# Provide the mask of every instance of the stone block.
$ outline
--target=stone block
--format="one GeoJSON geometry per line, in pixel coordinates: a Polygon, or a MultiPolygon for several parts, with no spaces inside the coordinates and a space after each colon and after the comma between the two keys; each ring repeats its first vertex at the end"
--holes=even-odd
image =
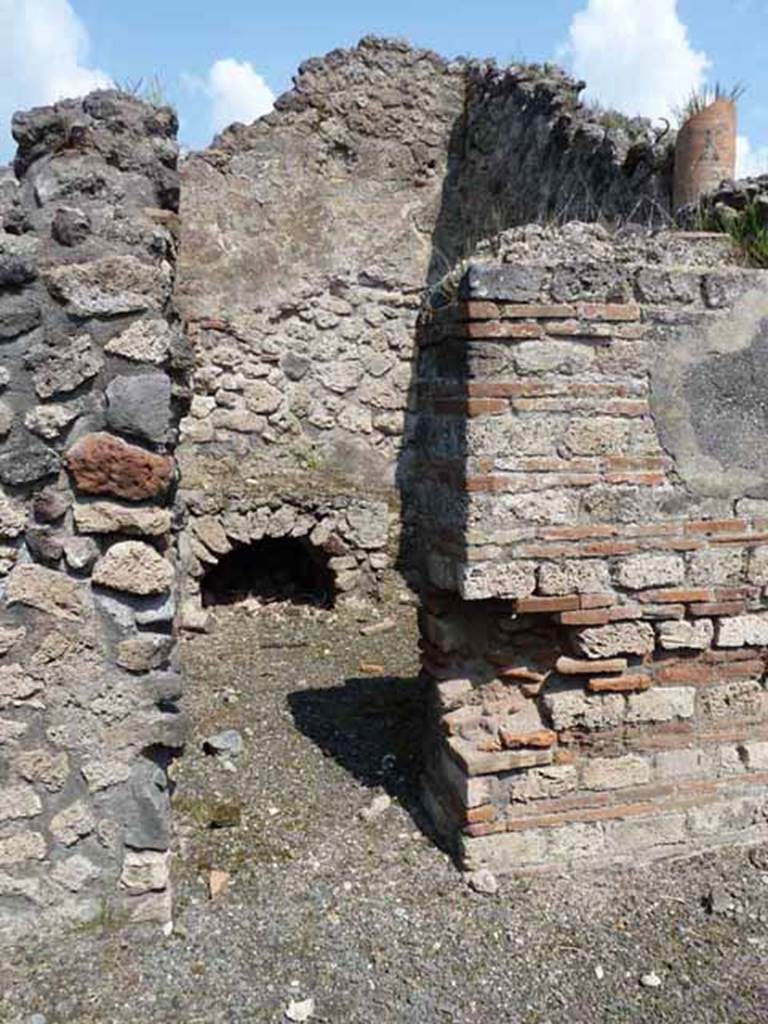
{"type": "Polygon", "coordinates": [[[485,868],[497,874],[511,873],[527,865],[534,865],[543,861],[546,854],[547,844],[544,830],[531,829],[471,838],[461,837],[461,857],[462,867],[466,870],[477,870],[485,868]]]}
{"type": "Polygon", "coordinates": [[[168,664],[173,646],[173,638],[167,634],[141,633],[121,641],[118,645],[116,655],[116,663],[127,671],[140,673],[163,667],[168,664]]]}
{"type": "Polygon", "coordinates": [[[171,520],[171,513],[169,509],[153,507],[138,507],[110,502],[77,502],[74,507],[74,520],[76,528],[83,533],[105,534],[110,533],[120,533],[132,536],[164,536],[170,532],[171,520]]]}
{"type": "MultiPolygon", "coordinates": [[[[748,555],[748,563],[747,578],[750,583],[762,586],[768,585],[768,545],[759,545],[751,550],[748,555]]],[[[768,510],[763,514],[768,515],[768,510]]]]}
{"type": "Polygon", "coordinates": [[[26,627],[22,626],[16,627],[9,627],[0,627],[0,656],[4,656],[18,644],[24,640],[27,634],[26,627]]]}
{"type": "Polygon", "coordinates": [[[102,370],[103,360],[101,353],[94,346],[88,333],[75,336],[57,339],[56,344],[48,343],[31,350],[25,361],[27,368],[31,370],[36,394],[42,399],[68,394],[94,378],[102,370]]]}
{"type": "Polygon", "coordinates": [[[41,681],[27,674],[22,666],[18,664],[2,664],[0,668],[0,708],[5,708],[11,706],[30,706],[39,707],[43,706],[40,695],[44,685],[41,681]]]}
{"type": "Polygon", "coordinates": [[[30,860],[44,860],[47,849],[45,839],[40,833],[25,831],[0,838],[0,866],[8,866],[30,860]]]}
{"type": "Polygon", "coordinates": [[[219,555],[224,555],[232,551],[232,545],[220,520],[212,516],[193,517],[191,524],[192,529],[197,538],[213,553],[219,555]]]}
{"type": "Polygon", "coordinates": [[[159,891],[166,889],[169,883],[170,869],[170,852],[166,851],[126,849],[120,881],[121,887],[136,893],[159,891]]]}
{"type": "Polygon", "coordinates": [[[604,829],[607,847],[620,853],[631,855],[633,851],[639,851],[657,848],[659,853],[670,854],[675,846],[680,846],[690,839],[686,815],[681,813],[655,815],[604,822],[604,829]]]}
{"type": "Polygon", "coordinates": [[[4,539],[13,539],[23,532],[27,519],[27,512],[22,504],[0,492],[0,536],[4,539]]]}
{"type": "Polygon", "coordinates": [[[611,790],[647,784],[651,778],[651,763],[638,755],[630,754],[618,757],[594,757],[586,761],[582,768],[581,774],[582,784],[589,790],[611,790]]]}
{"type": "Polygon", "coordinates": [[[65,404],[53,403],[49,405],[38,405],[26,413],[24,422],[28,430],[48,440],[52,440],[60,435],[66,427],[74,421],[81,412],[81,407],[79,403],[65,404]]]}
{"type": "Polygon", "coordinates": [[[34,817],[42,812],[42,802],[31,785],[17,785],[15,786],[7,786],[0,790],[0,823],[34,817]]]}
{"type": "Polygon", "coordinates": [[[526,802],[539,799],[554,799],[575,791],[578,785],[578,773],[573,765],[553,765],[519,771],[509,782],[510,800],[514,802],[526,802]]]}
{"type": "Polygon", "coordinates": [[[142,438],[154,443],[160,443],[167,439],[171,421],[171,381],[166,374],[158,372],[115,377],[107,387],[107,422],[110,427],[119,432],[142,438]]]}
{"type": "Polygon", "coordinates": [[[112,496],[136,501],[155,498],[167,490],[172,480],[174,463],[170,457],[152,453],[105,433],[89,434],[78,440],[67,453],[65,462],[80,493],[112,496]]]}
{"type": "Polygon", "coordinates": [[[597,593],[611,592],[611,585],[608,563],[598,559],[574,559],[560,562],[545,562],[538,568],[538,592],[547,595],[559,595],[597,593]]]}
{"type": "Polygon", "coordinates": [[[764,741],[746,741],[739,745],[739,753],[748,770],[761,772],[768,771],[768,742],[764,741]]]}
{"type": "Polygon", "coordinates": [[[23,431],[15,431],[0,451],[0,481],[11,486],[18,487],[31,484],[58,473],[60,466],[59,455],[37,438],[23,431]]]}
{"type": "Polygon", "coordinates": [[[637,554],[624,559],[620,562],[617,575],[619,584],[631,590],[640,590],[653,587],[666,586],[683,582],[685,575],[685,567],[681,556],[670,554],[637,554]]]}
{"type": "Polygon", "coordinates": [[[55,883],[73,892],[80,892],[101,876],[101,869],[81,853],[76,853],[66,859],[57,863],[53,869],[51,875],[55,883]]]}
{"type": "Polygon", "coordinates": [[[704,717],[717,720],[762,718],[766,709],[766,694],[758,680],[742,680],[709,686],[701,691],[701,712],[704,717]]]}
{"type": "Polygon", "coordinates": [[[695,689],[691,687],[654,687],[646,691],[629,695],[627,699],[626,722],[636,724],[672,721],[676,719],[688,719],[693,716],[695,704],[695,689]]]}
{"type": "Polygon", "coordinates": [[[345,516],[347,527],[345,532],[348,540],[356,547],[369,551],[379,550],[385,547],[388,540],[390,519],[386,502],[374,502],[366,505],[354,506],[348,509],[345,516]]]}
{"type": "Polygon", "coordinates": [[[671,620],[659,622],[656,625],[660,646],[666,650],[688,649],[693,650],[706,650],[712,645],[714,634],[714,626],[711,619],[702,618],[695,621],[683,620],[671,620]]]}
{"type": "Polygon", "coordinates": [[[744,570],[742,548],[707,548],[691,554],[687,577],[689,584],[706,586],[736,584],[743,582],[744,570]]]}
{"type": "Polygon", "coordinates": [[[145,595],[165,593],[171,589],[174,581],[174,570],[172,565],[148,544],[140,541],[126,541],[113,544],[96,564],[92,578],[94,583],[110,589],[138,595],[145,595]]]}
{"type": "Polygon", "coordinates": [[[681,779],[698,777],[702,770],[702,756],[700,750],[694,748],[662,751],[657,752],[654,757],[654,766],[656,778],[659,782],[675,781],[681,779]]]}
{"type": "Polygon", "coordinates": [[[653,652],[655,645],[655,634],[651,624],[640,621],[627,621],[583,629],[578,633],[576,642],[580,651],[590,658],[611,658],[616,655],[625,654],[643,655],[653,652]]]}
{"type": "Polygon", "coordinates": [[[164,851],[170,847],[170,804],[167,788],[167,780],[163,771],[150,762],[138,764],[133,770],[130,787],[121,797],[121,816],[124,826],[124,836],[126,844],[134,849],[164,851]]]}
{"type": "Polygon", "coordinates": [[[724,647],[761,646],[768,645],[768,612],[752,613],[719,619],[717,626],[717,646],[724,647]]]}
{"type": "Polygon", "coordinates": [[[541,266],[486,263],[471,263],[466,275],[464,287],[467,295],[474,299],[488,299],[518,303],[535,302],[541,299],[549,281],[551,272],[546,268],[541,266]]]}
{"type": "Polygon", "coordinates": [[[625,699],[621,694],[588,694],[582,688],[574,687],[569,689],[552,690],[544,693],[544,704],[549,714],[554,728],[558,731],[575,728],[594,730],[616,727],[624,721],[625,699]]]}
{"type": "Polygon", "coordinates": [[[81,619],[87,613],[86,593],[82,584],[57,571],[30,563],[17,565],[9,574],[6,589],[6,598],[9,605],[21,604],[36,608],[59,619],[74,621],[81,619]]]}
{"type": "Polygon", "coordinates": [[[64,543],[63,548],[65,560],[69,568],[76,572],[86,573],[90,571],[100,553],[100,548],[91,537],[70,537],[64,543]]]}
{"type": "Polygon", "coordinates": [[[57,752],[53,750],[44,748],[21,751],[14,760],[14,766],[18,774],[28,782],[40,784],[53,793],[62,789],[69,775],[69,760],[67,754],[63,751],[57,752]]]}
{"type": "Polygon", "coordinates": [[[87,783],[90,792],[98,792],[128,780],[131,773],[130,765],[120,760],[108,759],[90,760],[82,765],[81,772],[87,783]]]}
{"type": "Polygon", "coordinates": [[[162,311],[170,291],[171,269],[167,262],[157,266],[142,262],[130,255],[111,255],[87,263],[62,265],[51,269],[45,275],[47,286],[52,295],[66,306],[69,312],[81,317],[108,316],[152,310],[162,311]]]}
{"type": "Polygon", "coordinates": [[[459,581],[460,594],[467,600],[476,600],[486,598],[518,598],[530,596],[534,591],[536,582],[535,577],[536,563],[529,561],[512,561],[503,563],[479,563],[461,568],[461,577],[459,581]]]}
{"type": "Polygon", "coordinates": [[[104,350],[107,354],[116,355],[134,362],[160,365],[168,359],[171,350],[172,332],[165,319],[138,319],[124,330],[110,339],[106,344],[104,350]]]}
{"type": "Polygon", "coordinates": [[[50,825],[51,832],[56,840],[66,846],[72,846],[81,839],[93,832],[96,826],[96,821],[90,807],[82,801],[78,801],[59,811],[53,818],[50,825]]]}

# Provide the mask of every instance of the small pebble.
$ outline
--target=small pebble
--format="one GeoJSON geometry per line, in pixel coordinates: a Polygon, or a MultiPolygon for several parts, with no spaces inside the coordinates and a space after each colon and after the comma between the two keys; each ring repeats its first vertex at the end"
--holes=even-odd
{"type": "Polygon", "coordinates": [[[652,971],[641,976],[640,983],[643,987],[650,988],[659,988],[662,984],[662,979],[654,972],[652,971]]]}
{"type": "Polygon", "coordinates": [[[372,821],[384,814],[391,807],[391,798],[386,794],[380,794],[373,799],[370,805],[359,812],[359,815],[362,820],[368,822],[372,821]]]}
{"type": "Polygon", "coordinates": [[[244,750],[244,743],[241,735],[237,730],[231,729],[210,736],[206,738],[203,744],[203,749],[207,754],[220,755],[225,755],[229,757],[236,757],[244,750]]]}
{"type": "Polygon", "coordinates": [[[287,1019],[294,1024],[302,1024],[310,1019],[314,1013],[315,1007],[314,998],[310,998],[299,1001],[291,1000],[285,1014],[287,1019]]]}
{"type": "Polygon", "coordinates": [[[497,895],[499,888],[499,884],[497,878],[491,871],[486,868],[482,868],[475,871],[467,873],[464,877],[467,884],[476,892],[488,895],[497,895]]]}

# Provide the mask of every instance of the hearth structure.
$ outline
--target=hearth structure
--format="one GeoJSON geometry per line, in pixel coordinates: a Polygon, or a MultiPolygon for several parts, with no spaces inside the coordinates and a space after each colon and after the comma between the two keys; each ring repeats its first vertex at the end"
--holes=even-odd
{"type": "Polygon", "coordinates": [[[424,795],[433,818],[468,868],[529,872],[591,864],[630,863],[768,838],[768,719],[764,678],[768,632],[768,447],[766,443],[768,272],[739,268],[721,235],[609,235],[597,227],[571,225],[558,232],[540,228],[515,232],[498,258],[481,257],[469,265],[458,299],[425,315],[419,366],[420,513],[426,564],[421,616],[423,668],[433,682],[424,795]]]}

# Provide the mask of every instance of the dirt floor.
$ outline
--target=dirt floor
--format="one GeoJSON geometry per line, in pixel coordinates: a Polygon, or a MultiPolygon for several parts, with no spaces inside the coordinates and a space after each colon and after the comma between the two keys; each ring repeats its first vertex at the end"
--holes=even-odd
{"type": "Polygon", "coordinates": [[[738,851],[630,872],[582,873],[571,877],[504,881],[495,897],[473,892],[431,835],[417,801],[421,713],[412,608],[402,606],[396,628],[376,636],[362,637],[360,617],[276,605],[260,611],[241,606],[218,610],[212,632],[185,640],[187,688],[184,704],[192,726],[187,754],[173,766],[177,831],[175,858],[176,918],[172,935],[87,930],[65,941],[31,940],[0,963],[0,1023],[5,1024],[251,1024],[305,1019],[336,1024],[482,1024],[496,1020],[522,1024],[650,1022],[745,1024],[768,1021],[768,850],[738,851]],[[241,731],[245,750],[237,757],[209,756],[202,751],[205,737],[229,727],[241,731]],[[208,894],[211,869],[229,873],[229,891],[212,901],[208,894]],[[383,793],[393,801],[377,815],[360,816],[383,793]]]}

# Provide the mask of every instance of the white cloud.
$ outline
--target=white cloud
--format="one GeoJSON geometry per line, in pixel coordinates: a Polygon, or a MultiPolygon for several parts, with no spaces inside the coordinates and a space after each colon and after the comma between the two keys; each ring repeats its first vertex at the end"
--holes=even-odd
{"type": "Polygon", "coordinates": [[[577,76],[588,82],[587,97],[632,115],[640,114],[651,118],[670,117],[672,109],[703,83],[710,61],[705,53],[694,50],[689,40],[686,26],[679,18],[676,0],[587,0],[586,8],[574,15],[570,25],[568,43],[560,50],[560,56],[577,76]]]}
{"type": "MultiPolygon", "coordinates": [[[[17,109],[49,103],[62,98],[82,95],[95,88],[108,87],[112,81],[105,72],[87,66],[89,42],[87,32],[68,0],[0,0],[0,120],[6,132],[12,113],[17,109]]],[[[0,135],[0,158],[6,152],[5,139],[0,135]]]]}
{"type": "Polygon", "coordinates": [[[753,177],[768,173],[768,146],[754,147],[747,136],[739,135],[737,139],[736,170],[736,178],[753,177]]]}
{"type": "Polygon", "coordinates": [[[214,61],[205,78],[188,74],[182,75],[182,82],[191,91],[205,95],[210,102],[210,128],[216,133],[234,122],[250,123],[271,110],[276,96],[266,82],[256,71],[250,62],[236,60],[232,58],[225,58],[214,61]]]}

